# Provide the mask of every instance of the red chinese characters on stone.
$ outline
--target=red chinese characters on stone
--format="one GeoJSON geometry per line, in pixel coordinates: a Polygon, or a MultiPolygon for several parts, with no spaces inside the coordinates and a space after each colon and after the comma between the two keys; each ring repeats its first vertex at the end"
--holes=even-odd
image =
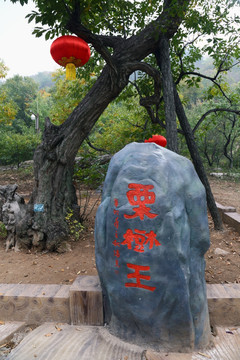
{"type": "Polygon", "coordinates": [[[130,190],[126,193],[128,200],[131,205],[136,207],[133,208],[134,214],[130,215],[124,214],[125,219],[130,219],[138,217],[142,220],[144,219],[144,215],[152,219],[159,215],[151,212],[151,208],[145,205],[153,204],[155,201],[155,193],[151,190],[155,187],[152,185],[147,185],[132,183],[131,183],[127,186],[130,190]]]}
{"type": "Polygon", "coordinates": [[[119,267],[117,268],[121,267],[119,265],[119,260],[117,258],[115,261],[115,267],[119,267]]]}
{"type": "Polygon", "coordinates": [[[114,250],[114,256],[118,258],[120,257],[120,251],[118,250],[114,250]]]}
{"type": "Polygon", "coordinates": [[[118,242],[115,238],[114,241],[111,243],[115,246],[119,246],[118,247],[120,246],[120,242],[118,242]]]}
{"type": "Polygon", "coordinates": [[[138,288],[145,289],[149,291],[153,291],[157,288],[155,287],[146,285],[141,283],[141,280],[148,280],[148,281],[152,278],[148,275],[144,275],[140,273],[140,271],[144,272],[150,270],[150,266],[145,266],[128,263],[127,262],[127,267],[134,270],[134,272],[127,275],[127,278],[130,279],[134,279],[137,281],[135,282],[129,282],[125,283],[125,287],[133,287],[138,288]]]}
{"type": "MultiPolygon", "coordinates": [[[[125,219],[133,219],[139,217],[141,221],[144,220],[144,216],[148,218],[153,219],[159,215],[152,212],[150,207],[148,205],[154,204],[156,196],[153,190],[155,186],[151,185],[146,185],[134,183],[130,183],[128,186],[129,190],[126,194],[129,202],[133,207],[133,215],[124,214],[125,219]]],[[[149,245],[149,250],[153,249],[154,246],[159,246],[162,244],[157,240],[155,232],[151,230],[152,231],[147,232],[143,230],[135,229],[133,230],[128,228],[123,236],[123,240],[120,245],[126,245],[129,250],[133,250],[139,253],[144,253],[145,249],[145,246],[149,245]]],[[[143,280],[147,281],[151,280],[151,276],[140,273],[150,271],[150,266],[146,266],[128,263],[127,262],[127,267],[135,272],[126,275],[128,279],[133,279],[134,281],[125,283],[125,287],[129,288],[133,287],[143,289],[150,291],[155,291],[156,287],[144,284],[140,281],[143,280]]]]}
{"type": "MultiPolygon", "coordinates": [[[[113,211],[114,215],[116,215],[114,223],[115,231],[115,237],[113,242],[112,243],[115,247],[119,247],[120,246],[120,242],[118,241],[118,237],[119,219],[119,211],[115,209],[113,211]]],[[[114,249],[113,253],[115,258],[115,268],[120,268],[119,263],[120,253],[119,249],[114,249]]],[[[117,207],[119,203],[118,204],[118,199],[115,198],[114,201],[114,207],[117,207]]],[[[115,272],[117,275],[119,272],[119,270],[116,269],[115,272]]]]}
{"type": "Polygon", "coordinates": [[[135,229],[134,232],[130,229],[129,228],[123,236],[124,240],[121,244],[122,245],[127,245],[128,249],[133,249],[134,251],[143,253],[145,249],[144,248],[145,245],[149,244],[149,249],[151,250],[152,249],[155,244],[155,246],[159,246],[162,244],[156,239],[156,235],[152,230],[148,233],[145,232],[147,231],[135,229]],[[131,246],[134,245],[134,248],[131,246]]]}

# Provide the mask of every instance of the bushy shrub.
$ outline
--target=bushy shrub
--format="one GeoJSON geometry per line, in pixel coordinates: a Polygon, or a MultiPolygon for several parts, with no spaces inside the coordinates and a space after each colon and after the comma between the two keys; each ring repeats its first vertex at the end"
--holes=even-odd
{"type": "Polygon", "coordinates": [[[21,134],[12,132],[2,132],[0,135],[0,165],[16,165],[19,167],[20,163],[28,160],[32,160],[34,152],[37,146],[40,142],[40,136],[32,131],[30,130],[21,134]]]}

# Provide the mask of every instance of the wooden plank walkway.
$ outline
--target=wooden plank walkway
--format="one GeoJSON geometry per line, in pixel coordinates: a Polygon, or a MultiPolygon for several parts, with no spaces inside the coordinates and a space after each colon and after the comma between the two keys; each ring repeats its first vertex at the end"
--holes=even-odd
{"type": "Polygon", "coordinates": [[[23,340],[8,356],[8,360],[70,360],[146,360],[204,360],[208,359],[215,360],[240,360],[240,329],[236,328],[231,330],[224,328],[217,328],[218,335],[214,339],[214,346],[210,349],[198,351],[193,353],[155,353],[151,350],[142,348],[122,341],[109,334],[106,328],[102,327],[88,326],[76,326],[65,324],[43,324],[27,335],[23,340]]]}

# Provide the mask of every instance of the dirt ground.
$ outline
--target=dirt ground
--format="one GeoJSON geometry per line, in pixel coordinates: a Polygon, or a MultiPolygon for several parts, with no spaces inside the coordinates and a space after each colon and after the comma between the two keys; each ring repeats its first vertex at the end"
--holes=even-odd
{"type": "MultiPolygon", "coordinates": [[[[11,250],[6,253],[5,248],[4,239],[0,237],[0,283],[71,284],[78,275],[96,275],[94,236],[94,212],[93,212],[82,233],[79,241],[70,241],[71,251],[64,253],[55,253],[39,252],[28,250],[17,252],[11,250]]],[[[225,225],[224,231],[219,232],[214,231],[211,218],[209,216],[209,225],[211,237],[211,246],[206,255],[206,279],[207,283],[240,283],[240,235],[231,228],[225,225]],[[227,251],[226,255],[218,254],[219,249],[227,251]]],[[[222,180],[210,177],[209,178],[216,201],[224,205],[230,205],[236,207],[240,214],[240,183],[230,180],[222,180]]],[[[33,182],[31,174],[27,174],[25,170],[0,170],[0,185],[17,183],[19,186],[17,192],[27,198],[31,192],[33,182]]]]}

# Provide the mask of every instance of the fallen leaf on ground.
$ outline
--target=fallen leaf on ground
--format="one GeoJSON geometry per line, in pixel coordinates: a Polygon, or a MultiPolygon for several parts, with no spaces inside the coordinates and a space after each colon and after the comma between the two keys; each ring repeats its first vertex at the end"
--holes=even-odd
{"type": "Polygon", "coordinates": [[[198,352],[198,354],[207,358],[211,359],[211,356],[208,355],[204,353],[198,352]]]}
{"type": "Polygon", "coordinates": [[[61,328],[56,325],[55,324],[55,329],[56,327],[57,331],[62,331],[62,328],[61,328]]]}

